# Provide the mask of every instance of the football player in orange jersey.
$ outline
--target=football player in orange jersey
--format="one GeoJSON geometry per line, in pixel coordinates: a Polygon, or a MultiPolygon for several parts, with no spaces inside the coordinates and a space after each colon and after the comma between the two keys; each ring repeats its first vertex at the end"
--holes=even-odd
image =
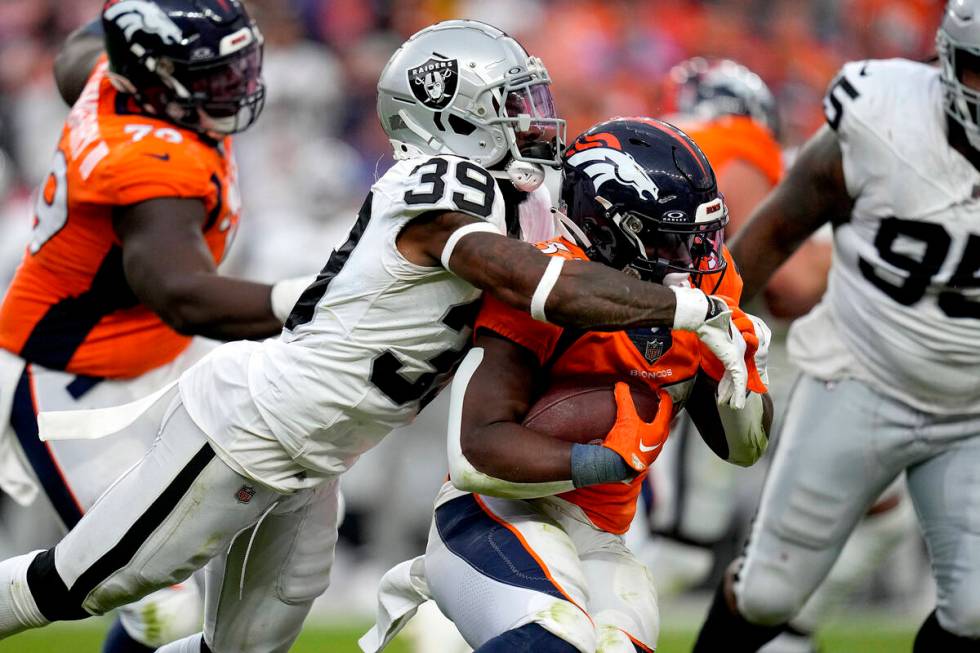
{"type": "MultiPolygon", "coordinates": [[[[140,397],[173,380],[212,347],[200,336],[225,340],[274,336],[308,279],[271,286],[218,276],[216,269],[236,231],[241,210],[230,136],[249,127],[260,115],[264,97],[261,33],[238,0],[116,0],[106,3],[101,20],[73,34],[56,62],[56,81],[71,109],[49,174],[37,192],[33,236],[0,311],[0,487],[24,506],[45,495],[68,530],[73,527],[113,479],[139,460],[155,436],[115,438],[99,442],[40,442],[35,415],[42,410],[111,406],[140,397]]],[[[200,628],[200,604],[193,584],[159,593],[124,609],[106,645],[114,653],[148,651],[200,628]]]]}
{"type": "Polygon", "coordinates": [[[594,126],[574,142],[565,153],[562,201],[568,214],[563,237],[538,245],[545,254],[569,260],[596,260],[638,278],[660,283],[701,287],[726,298],[732,306],[735,326],[745,340],[750,392],[743,410],[716,406],[716,382],[724,383],[719,363],[694,337],[666,328],[608,332],[578,331],[539,321],[488,296],[476,321],[475,347],[458,370],[452,391],[449,436],[450,477],[438,497],[426,555],[392,569],[382,582],[379,625],[360,641],[364,651],[381,651],[418,603],[433,598],[478,653],[618,653],[655,650],[659,628],[656,592],[648,572],[623,543],[648,468],[658,455],[674,417],[686,406],[720,457],[741,465],[753,464],[765,450],[772,406],[753,360],[762,323],[737,309],[742,283],[722,243],[727,214],[709,163],[689,138],[668,124],[648,119],[617,119],[594,126]],[[610,433],[596,433],[595,444],[575,444],[540,434],[521,424],[542,389],[589,377],[615,388],[618,418],[610,433]],[[656,418],[647,424],[636,413],[629,386],[641,386],[661,398],[656,418]]]}
{"type": "MultiPolygon", "coordinates": [[[[783,174],[782,153],[777,141],[778,117],[773,95],[758,75],[732,60],[713,60],[697,57],[678,64],[669,75],[665,94],[674,113],[668,118],[699,144],[715,171],[730,214],[726,232],[730,237],[741,225],[753,207],[761,201],[783,174]]],[[[723,464],[696,439],[694,423],[685,416],[674,427],[673,436],[657,468],[649,475],[645,500],[647,520],[630,534],[637,554],[653,571],[661,596],[675,594],[702,583],[711,571],[715,545],[723,540],[732,527],[737,509],[737,470],[723,464]]],[[[796,268],[790,271],[790,281],[800,278],[803,288],[792,289],[783,303],[787,309],[792,301],[806,302],[806,294],[816,293],[811,302],[817,302],[824,286],[820,270],[796,268]]]]}
{"type": "MultiPolygon", "coordinates": [[[[778,183],[783,173],[783,158],[779,141],[779,116],[773,95],[763,80],[754,72],[732,60],[715,60],[696,57],[679,64],[670,72],[667,95],[676,114],[669,119],[687,133],[703,150],[714,168],[730,211],[729,236],[737,231],[752,212],[778,183]]],[[[803,245],[790,263],[773,276],[766,290],[767,307],[775,317],[794,318],[806,313],[818,302],[826,287],[826,275],[830,262],[829,242],[814,240],[803,245]]]]}

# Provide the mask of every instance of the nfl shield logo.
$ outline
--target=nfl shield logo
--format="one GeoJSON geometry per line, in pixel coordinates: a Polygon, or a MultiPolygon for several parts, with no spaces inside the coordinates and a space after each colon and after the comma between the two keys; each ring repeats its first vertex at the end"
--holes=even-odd
{"type": "Polygon", "coordinates": [[[452,102],[456,95],[458,87],[458,63],[456,59],[446,60],[432,58],[417,66],[410,68],[407,72],[409,84],[416,99],[425,106],[433,110],[442,110],[452,102]]]}
{"type": "Polygon", "coordinates": [[[672,338],[670,328],[639,328],[628,330],[627,333],[639,353],[644,357],[648,364],[654,364],[672,345],[672,338]]]}
{"type": "Polygon", "coordinates": [[[255,489],[247,485],[243,485],[236,493],[236,500],[240,503],[245,504],[249,503],[256,493],[255,489]]]}
{"type": "Polygon", "coordinates": [[[644,356],[649,363],[653,363],[662,356],[664,349],[664,344],[662,340],[657,340],[655,341],[651,340],[646,343],[644,356]]]}

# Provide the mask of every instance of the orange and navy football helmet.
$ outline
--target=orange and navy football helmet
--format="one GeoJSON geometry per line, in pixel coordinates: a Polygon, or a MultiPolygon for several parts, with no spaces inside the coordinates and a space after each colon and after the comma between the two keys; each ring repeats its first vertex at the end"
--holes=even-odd
{"type": "Polygon", "coordinates": [[[564,153],[561,198],[568,229],[575,236],[591,259],[634,274],[646,280],[662,282],[668,273],[687,273],[697,284],[703,275],[721,273],[727,264],[722,249],[728,211],[709,162],[698,146],[682,131],[665,122],[647,118],[617,118],[594,126],[574,140],[564,153]]]}
{"type": "Polygon", "coordinates": [[[263,36],[239,0],[109,0],[103,7],[102,24],[113,83],[123,92],[131,94],[143,110],[181,126],[201,132],[225,135],[243,131],[256,121],[264,105],[265,89],[261,75],[263,48],[263,36]]]}

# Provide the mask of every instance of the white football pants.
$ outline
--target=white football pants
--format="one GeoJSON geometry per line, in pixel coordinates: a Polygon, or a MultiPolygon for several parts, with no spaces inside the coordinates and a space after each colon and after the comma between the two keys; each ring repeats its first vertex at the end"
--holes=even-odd
{"type": "Polygon", "coordinates": [[[30,589],[40,611],[48,618],[72,618],[81,612],[98,615],[185,580],[196,570],[206,565],[205,640],[213,653],[273,653],[289,651],[314,600],[326,589],[337,535],[337,480],[290,495],[280,495],[237,474],[219,459],[177,399],[168,408],[155,443],[141,462],[116,481],[54,549],[39,554],[31,566],[30,589]]]}
{"type": "MultiPolygon", "coordinates": [[[[72,529],[111,483],[143,457],[155,439],[155,430],[127,432],[98,440],[65,440],[42,442],[37,437],[37,413],[43,411],[90,409],[124,404],[148,395],[178,378],[181,373],[214,348],[219,343],[196,337],[187,349],[170,363],[131,379],[93,379],[31,365],[8,352],[0,350],[0,459],[0,486],[22,505],[36,505],[37,500],[49,503],[65,531],[72,529]]],[[[201,625],[202,603],[197,583],[191,581],[178,586],[166,588],[120,610],[123,627],[132,638],[152,649],[196,631],[201,625]]],[[[49,546],[51,541],[31,542],[31,548],[49,546]]]]}
{"type": "Polygon", "coordinates": [[[443,502],[436,508],[424,563],[429,590],[442,612],[454,622],[466,641],[474,648],[503,633],[533,622],[578,648],[583,653],[633,653],[637,650],[654,650],[659,633],[659,614],[656,592],[648,570],[628,551],[621,537],[595,528],[578,507],[555,497],[531,500],[513,500],[466,494],[443,502]]]}
{"type": "Polygon", "coordinates": [[[980,415],[938,416],[923,413],[883,395],[859,381],[825,382],[803,374],[792,397],[779,443],[735,585],[739,611],[752,622],[767,625],[787,622],[797,614],[819,583],[826,577],[852,530],[886,487],[905,469],[908,488],[925,536],[937,585],[937,616],[942,627],[961,637],[980,637],[980,472],[980,415]]]}

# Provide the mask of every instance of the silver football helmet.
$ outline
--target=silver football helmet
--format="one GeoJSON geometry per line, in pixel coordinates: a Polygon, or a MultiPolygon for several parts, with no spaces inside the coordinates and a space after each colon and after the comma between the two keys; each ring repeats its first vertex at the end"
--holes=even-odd
{"type": "Polygon", "coordinates": [[[941,65],[941,78],[944,88],[945,112],[963,127],[969,141],[973,147],[980,149],[980,89],[969,86],[962,81],[962,72],[966,68],[980,72],[980,0],[951,0],[948,4],[936,38],[936,46],[941,65]]]}
{"type": "Polygon", "coordinates": [[[381,123],[393,146],[396,159],[435,154],[452,154],[469,158],[487,168],[503,171],[521,190],[530,190],[543,180],[543,166],[559,167],[565,138],[565,121],[558,118],[550,88],[551,79],[541,60],[528,54],[518,42],[500,30],[484,23],[468,20],[452,20],[435,24],[415,34],[390,58],[378,82],[378,112],[381,123]]]}

